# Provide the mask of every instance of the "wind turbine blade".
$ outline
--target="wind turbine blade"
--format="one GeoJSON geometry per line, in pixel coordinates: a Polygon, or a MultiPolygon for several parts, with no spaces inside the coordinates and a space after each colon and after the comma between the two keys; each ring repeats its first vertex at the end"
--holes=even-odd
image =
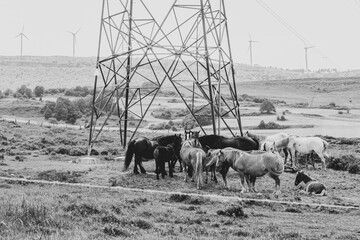
{"type": "Polygon", "coordinates": [[[252,41],[252,38],[249,32],[248,33],[250,41],[252,41]]]}
{"type": "Polygon", "coordinates": [[[24,24],[22,28],[22,33],[24,33],[24,24]]]}
{"type": "Polygon", "coordinates": [[[29,40],[29,38],[24,34],[22,34],[25,38],[29,40]]]}
{"type": "Polygon", "coordinates": [[[16,38],[22,35],[22,33],[20,33],[13,38],[16,38]]]}
{"type": "Polygon", "coordinates": [[[76,34],[82,29],[80,28],[74,33],[76,34]]]}

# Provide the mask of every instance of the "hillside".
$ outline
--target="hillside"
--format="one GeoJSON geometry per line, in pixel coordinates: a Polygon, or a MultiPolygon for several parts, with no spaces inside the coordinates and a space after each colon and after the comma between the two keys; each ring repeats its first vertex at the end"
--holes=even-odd
{"type": "MultiPolygon", "coordinates": [[[[1,90],[11,89],[15,90],[23,84],[27,85],[31,89],[38,85],[44,86],[46,88],[53,88],[62,87],[69,88],[77,86],[93,86],[94,78],[94,73],[96,61],[96,57],[81,58],[63,57],[59,56],[43,57],[38,56],[12,57],[0,56],[0,73],[1,90]]],[[[356,71],[339,73],[306,73],[299,71],[293,71],[271,67],[251,66],[244,64],[235,64],[236,78],[237,82],[252,81],[267,81],[272,80],[295,79],[326,77],[328,78],[335,77],[353,77],[360,76],[360,71],[356,71]]],[[[151,71],[145,70],[145,74],[149,74],[151,71]]]]}

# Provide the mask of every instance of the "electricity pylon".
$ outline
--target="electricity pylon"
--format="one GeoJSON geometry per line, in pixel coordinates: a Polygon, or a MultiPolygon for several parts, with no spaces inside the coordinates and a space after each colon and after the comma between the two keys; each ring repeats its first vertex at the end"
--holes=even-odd
{"type": "Polygon", "coordinates": [[[171,3],[161,1],[162,9],[168,8],[162,18],[155,15],[158,11],[152,11],[158,5],[152,0],[138,0],[135,5],[133,0],[103,0],[94,89],[92,113],[90,124],[89,145],[90,149],[100,135],[111,116],[117,116],[121,143],[124,147],[135,135],[161,88],[171,87],[199,126],[204,134],[212,133],[219,134],[220,130],[228,130],[233,136],[235,131],[242,133],[239,104],[237,96],[234,67],[232,57],[224,0],[175,0],[171,3]],[[212,121],[210,130],[199,123],[205,116],[212,121]]]}

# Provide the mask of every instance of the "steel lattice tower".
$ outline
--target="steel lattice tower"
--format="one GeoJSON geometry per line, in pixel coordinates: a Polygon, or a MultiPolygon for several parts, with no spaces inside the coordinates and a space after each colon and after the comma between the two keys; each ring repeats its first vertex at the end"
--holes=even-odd
{"type": "MultiPolygon", "coordinates": [[[[124,147],[134,136],[154,100],[162,87],[171,86],[182,100],[184,104],[198,124],[202,109],[210,109],[213,134],[220,134],[220,130],[227,129],[234,136],[234,132],[229,125],[235,126],[243,136],[234,72],[224,0],[181,0],[165,1],[143,0],[103,0],[101,21],[93,98],[93,106],[90,126],[89,143],[91,149],[110,117],[116,115],[119,120],[120,141],[124,147]],[[156,16],[160,12],[164,14],[160,17],[156,16]],[[202,104],[196,103],[202,98],[202,104]],[[104,55],[109,56],[104,58],[99,57],[104,55]]],[[[199,124],[203,133],[207,135],[206,129],[199,124]]]]}

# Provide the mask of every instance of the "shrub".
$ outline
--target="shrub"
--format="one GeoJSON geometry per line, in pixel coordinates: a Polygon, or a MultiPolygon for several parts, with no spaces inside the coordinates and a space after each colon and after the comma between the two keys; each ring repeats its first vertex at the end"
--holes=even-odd
{"type": "Polygon", "coordinates": [[[276,112],[275,106],[269,101],[267,100],[265,101],[263,101],[260,106],[260,111],[261,113],[265,112],[269,113],[272,112],[276,112]]]}
{"type": "Polygon", "coordinates": [[[333,157],[333,156],[327,159],[328,164],[327,167],[332,169],[337,170],[348,171],[349,173],[358,174],[360,173],[360,159],[355,157],[354,155],[344,155],[340,157],[333,157]]]}
{"type": "Polygon", "coordinates": [[[335,102],[331,102],[330,104],[329,102],[329,106],[335,108],[333,107],[337,107],[336,106],[335,102]]]}
{"type": "Polygon", "coordinates": [[[287,120],[283,114],[280,118],[280,116],[277,116],[277,121],[286,121],[287,120]]]}
{"type": "Polygon", "coordinates": [[[262,119],[258,126],[258,129],[282,129],[287,128],[286,126],[282,126],[274,122],[265,123],[262,119]]]}
{"type": "Polygon", "coordinates": [[[34,91],[33,91],[35,96],[37,97],[41,97],[44,93],[45,89],[44,91],[44,87],[40,86],[36,86],[34,89],[34,91]]]}
{"type": "Polygon", "coordinates": [[[342,111],[338,111],[338,114],[343,114],[343,112],[342,111]]]}

